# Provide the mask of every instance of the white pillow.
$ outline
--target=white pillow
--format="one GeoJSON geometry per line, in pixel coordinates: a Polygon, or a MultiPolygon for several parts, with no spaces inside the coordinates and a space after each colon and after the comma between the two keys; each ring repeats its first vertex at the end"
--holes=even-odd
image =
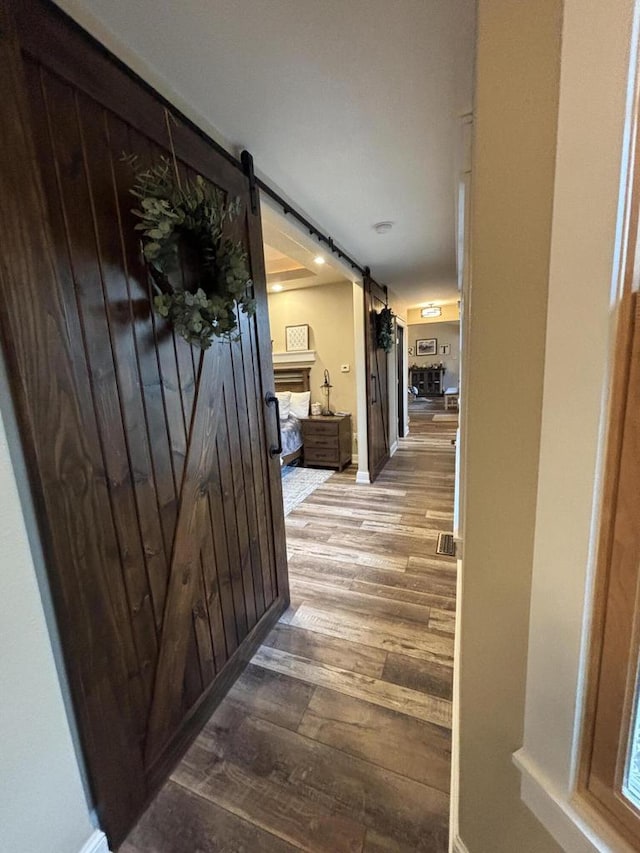
{"type": "Polygon", "coordinates": [[[291,399],[292,394],[288,390],[283,392],[276,392],[276,396],[279,402],[280,416],[280,420],[284,421],[288,419],[290,413],[291,399]]]}
{"type": "Polygon", "coordinates": [[[290,397],[290,414],[298,418],[305,418],[309,416],[310,399],[311,391],[307,391],[305,392],[291,392],[290,397]]]}

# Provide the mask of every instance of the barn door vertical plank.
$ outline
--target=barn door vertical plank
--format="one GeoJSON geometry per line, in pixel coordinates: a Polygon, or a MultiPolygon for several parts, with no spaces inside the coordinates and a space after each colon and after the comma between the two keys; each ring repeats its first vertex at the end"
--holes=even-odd
{"type": "Polygon", "coordinates": [[[232,357],[232,350],[238,343],[229,345],[228,357],[225,361],[224,401],[226,414],[226,424],[229,437],[230,454],[229,459],[232,478],[230,499],[237,521],[238,545],[243,588],[243,593],[249,631],[257,622],[257,599],[252,568],[252,554],[247,513],[247,498],[243,467],[243,458],[238,420],[238,402],[236,396],[236,379],[232,357]]]}
{"type": "Polygon", "coordinates": [[[107,583],[111,532],[104,516],[104,493],[91,485],[97,482],[94,460],[95,426],[85,417],[70,354],[71,344],[61,296],[54,241],[49,225],[47,205],[37,166],[22,60],[13,20],[14,4],[8,0],[0,1],[0,227],[4,236],[0,262],[1,323],[3,348],[15,402],[45,557],[51,565],[77,567],[95,575],[95,586],[85,590],[86,598],[74,596],[75,578],[60,571],[51,587],[57,611],[80,615],[86,607],[99,616],[92,636],[78,636],[71,621],[59,625],[66,647],[77,649],[68,669],[84,747],[90,751],[103,773],[89,772],[96,806],[105,825],[114,826],[129,823],[136,812],[137,791],[145,784],[139,745],[121,725],[121,714],[136,714],[128,677],[135,654],[121,620],[126,604],[107,583]],[[84,519],[95,524],[89,536],[78,525],[77,507],[82,507],[84,519]],[[91,693],[84,691],[84,676],[98,672],[91,693]],[[121,778],[120,792],[112,798],[110,779],[121,778]],[[110,804],[108,815],[104,808],[106,799],[110,804]]]}
{"type": "MultiPolygon", "coordinates": [[[[210,641],[213,658],[214,675],[220,672],[229,657],[222,606],[222,596],[218,565],[211,528],[209,494],[207,494],[207,511],[204,524],[204,540],[201,558],[203,591],[209,620],[210,641]]],[[[212,476],[217,476],[217,472],[212,472],[212,476]]]]}
{"type": "MultiPolygon", "coordinates": [[[[259,402],[259,417],[266,447],[277,444],[279,425],[275,423],[272,410],[267,408],[265,401],[266,393],[275,389],[266,285],[266,276],[261,221],[258,207],[255,213],[247,210],[247,229],[252,276],[256,303],[256,313],[251,321],[255,332],[251,339],[253,348],[253,360],[255,368],[257,398],[259,402]]],[[[276,596],[288,606],[290,600],[283,504],[280,460],[264,455],[263,479],[269,490],[270,522],[275,569],[274,587],[276,596]]]]}
{"type": "Polygon", "coordinates": [[[170,439],[168,414],[166,409],[152,304],[153,296],[149,274],[144,262],[139,241],[131,239],[137,219],[132,215],[131,167],[121,159],[122,153],[135,154],[143,164],[150,164],[149,144],[116,116],[108,114],[108,127],[119,210],[118,215],[123,242],[123,252],[131,320],[136,343],[138,364],[148,439],[156,487],[158,515],[166,558],[165,576],[155,593],[156,611],[161,625],[164,609],[170,554],[175,524],[177,498],[170,439]]]}
{"type": "Polygon", "coordinates": [[[269,607],[274,598],[274,560],[272,538],[269,533],[271,512],[271,507],[267,500],[268,490],[266,486],[268,476],[266,455],[261,451],[265,444],[264,428],[259,418],[260,394],[256,374],[253,340],[255,331],[253,320],[240,312],[239,322],[241,335],[240,342],[240,354],[244,379],[243,404],[248,413],[248,422],[247,475],[251,480],[253,496],[252,509],[256,520],[259,554],[258,564],[261,570],[261,587],[264,605],[263,611],[269,607]]]}
{"type": "Polygon", "coordinates": [[[256,618],[259,619],[265,611],[265,603],[264,584],[261,569],[263,554],[260,548],[261,535],[255,490],[252,451],[251,421],[248,416],[249,406],[245,381],[243,351],[243,329],[242,316],[238,317],[240,337],[231,351],[237,410],[246,413],[239,434],[241,462],[245,504],[248,526],[248,534],[249,562],[253,583],[256,613],[256,618]]]}
{"type": "Polygon", "coordinates": [[[372,483],[389,459],[388,423],[388,379],[387,356],[378,349],[377,342],[376,316],[378,311],[385,306],[386,292],[366,274],[363,281],[364,291],[365,333],[365,359],[367,382],[366,390],[367,396],[367,436],[369,472],[372,483]]]}
{"type": "Polygon", "coordinates": [[[237,616],[230,567],[230,551],[223,507],[223,491],[221,475],[220,450],[222,435],[220,429],[216,442],[216,452],[213,462],[214,468],[208,492],[208,516],[209,526],[208,535],[211,540],[217,573],[221,614],[227,657],[231,657],[239,645],[239,620],[237,616]]]}
{"type": "Polygon", "coordinates": [[[67,246],[73,281],[70,298],[75,300],[80,321],[80,332],[89,370],[89,381],[109,493],[109,502],[113,516],[123,576],[127,591],[139,662],[147,703],[150,699],[157,652],[157,635],[146,571],[146,562],[137,519],[137,508],[132,487],[119,380],[114,361],[112,333],[105,304],[106,298],[94,199],[92,195],[79,96],[68,87],[49,75],[43,75],[43,88],[46,94],[50,137],[53,152],[67,246]]]}
{"type": "Polygon", "coordinates": [[[122,277],[113,272],[117,267],[114,258],[110,263],[114,309],[119,313],[126,304],[127,316],[121,315],[122,335],[128,322],[132,339],[132,351],[122,353],[120,364],[127,363],[122,369],[131,372],[125,386],[136,384],[140,397],[140,409],[135,408],[135,423],[127,422],[127,429],[132,445],[132,463],[138,474],[134,479],[138,492],[145,548],[148,558],[149,576],[157,627],[161,628],[168,576],[171,541],[173,533],[176,497],[154,337],[151,301],[147,270],[142,263],[140,247],[126,236],[134,231],[136,221],[131,212],[132,198],[130,194],[131,167],[122,160],[122,152],[133,153],[137,147],[127,126],[113,114],[105,111],[105,127],[112,173],[114,215],[118,220],[122,262],[122,277]],[[166,530],[168,513],[172,518],[170,530],[166,530]]]}
{"type": "Polygon", "coordinates": [[[101,278],[119,394],[119,399],[125,436],[126,462],[131,483],[147,578],[148,592],[157,630],[160,629],[168,567],[168,563],[158,509],[159,505],[148,434],[139,364],[138,344],[130,296],[128,269],[124,247],[126,241],[119,216],[114,149],[110,134],[109,114],[91,99],[79,97],[79,106],[85,150],[86,171],[91,180],[92,206],[94,210],[96,242],[99,247],[101,278]]]}

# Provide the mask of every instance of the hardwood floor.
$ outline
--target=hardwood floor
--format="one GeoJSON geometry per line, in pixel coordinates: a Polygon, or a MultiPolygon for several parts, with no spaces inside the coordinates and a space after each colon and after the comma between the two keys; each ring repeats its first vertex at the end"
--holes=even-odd
{"type": "Polygon", "coordinates": [[[223,702],[128,839],[121,853],[209,853],[213,851],[317,851],[321,853],[371,853],[413,851],[436,853],[447,850],[453,641],[455,612],[455,560],[434,555],[438,532],[452,530],[455,422],[432,422],[430,413],[413,409],[410,433],[372,487],[356,486],[353,470],[333,475],[286,519],[292,604],[223,702]]]}

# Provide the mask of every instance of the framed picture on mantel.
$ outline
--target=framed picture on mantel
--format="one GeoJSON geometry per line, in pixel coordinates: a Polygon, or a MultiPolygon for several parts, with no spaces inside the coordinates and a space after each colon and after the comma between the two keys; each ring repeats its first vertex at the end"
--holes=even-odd
{"type": "Polygon", "coordinates": [[[309,348],[309,327],[306,323],[301,325],[291,326],[285,326],[286,349],[288,352],[297,351],[307,351],[309,348]]]}
{"type": "Polygon", "coordinates": [[[416,356],[425,356],[436,355],[438,351],[437,348],[437,339],[424,339],[416,340],[416,356]]]}

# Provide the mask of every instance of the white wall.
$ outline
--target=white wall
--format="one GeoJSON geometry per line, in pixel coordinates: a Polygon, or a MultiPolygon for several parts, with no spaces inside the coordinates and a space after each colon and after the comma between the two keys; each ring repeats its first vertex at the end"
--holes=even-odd
{"type": "MultiPolygon", "coordinates": [[[[0,850],[10,853],[77,853],[90,838],[99,840],[101,834],[92,835],[93,828],[66,715],[16,482],[8,447],[4,421],[0,420],[0,845],[0,850]]],[[[3,399],[6,403],[6,390],[3,386],[3,399]]]]}
{"type": "Polygon", "coordinates": [[[613,341],[619,250],[616,232],[619,225],[619,191],[623,149],[634,0],[565,0],[558,140],[546,347],[546,362],[531,607],[527,688],[525,746],[518,759],[524,767],[525,796],[543,819],[551,822],[565,850],[595,850],[571,825],[577,815],[568,816],[576,762],[582,694],[582,658],[589,609],[597,527],[597,502],[609,377],[608,363],[613,341]]]}
{"type": "Polygon", "coordinates": [[[465,302],[466,377],[463,398],[466,450],[459,644],[459,784],[459,836],[471,853],[555,853],[559,847],[520,800],[520,778],[511,756],[523,740],[529,612],[544,369],[544,342],[551,240],[563,4],[558,0],[524,3],[519,0],[479,0],[470,236],[470,300],[465,302]],[[494,392],[499,373],[500,397],[494,392]]]}
{"type": "Polygon", "coordinates": [[[335,410],[351,412],[354,428],[356,423],[354,324],[352,282],[347,281],[268,294],[268,304],[270,327],[274,353],[286,353],[286,326],[309,324],[309,349],[315,351],[315,361],[310,366],[311,400],[325,403],[321,387],[324,381],[324,371],[329,370],[332,385],[331,394],[331,408],[335,410]],[[349,372],[341,373],[342,364],[349,364],[349,372]]]}

